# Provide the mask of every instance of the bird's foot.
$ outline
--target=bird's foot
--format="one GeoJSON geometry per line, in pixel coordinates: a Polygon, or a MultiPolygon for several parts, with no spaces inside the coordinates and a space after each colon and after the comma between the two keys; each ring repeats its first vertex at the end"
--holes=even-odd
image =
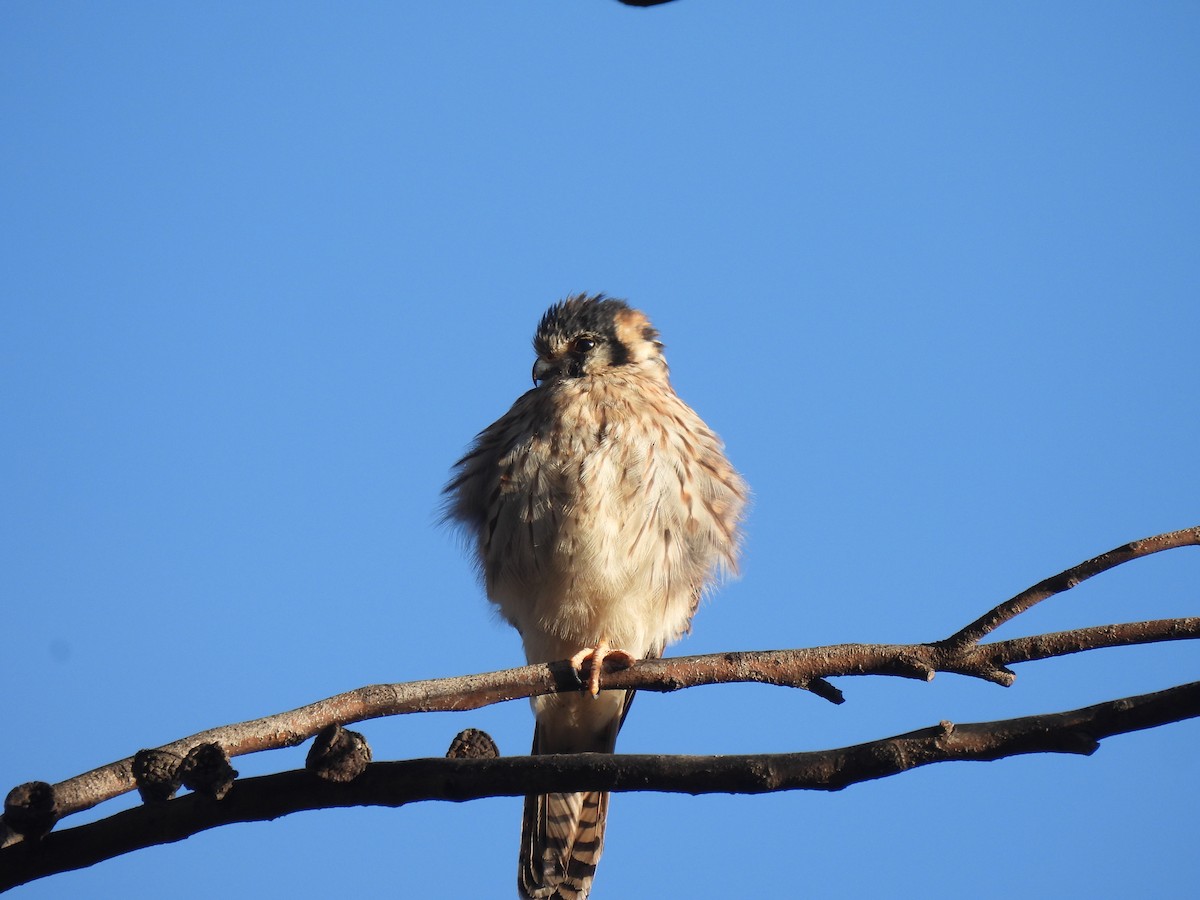
{"type": "Polygon", "coordinates": [[[594,697],[598,696],[600,689],[600,676],[602,671],[617,671],[631,667],[636,661],[635,657],[623,650],[610,647],[607,641],[602,641],[594,648],[584,648],[572,656],[570,660],[572,666],[577,672],[584,690],[594,697]]]}

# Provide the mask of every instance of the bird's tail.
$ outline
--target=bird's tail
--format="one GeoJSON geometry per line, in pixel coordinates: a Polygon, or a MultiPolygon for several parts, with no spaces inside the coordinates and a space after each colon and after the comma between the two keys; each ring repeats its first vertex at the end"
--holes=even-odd
{"type": "Polygon", "coordinates": [[[580,793],[559,793],[526,797],[521,850],[520,887],[524,895],[532,900],[586,900],[602,852],[609,795],[606,791],[580,793]]]}
{"type": "MultiPolygon", "coordinates": [[[[597,791],[573,793],[556,793],[525,797],[518,880],[521,896],[530,900],[586,900],[603,849],[609,793],[597,791]]],[[[605,692],[598,697],[563,694],[540,698],[532,754],[595,752],[613,753],[616,737],[634,692],[605,692]]]]}

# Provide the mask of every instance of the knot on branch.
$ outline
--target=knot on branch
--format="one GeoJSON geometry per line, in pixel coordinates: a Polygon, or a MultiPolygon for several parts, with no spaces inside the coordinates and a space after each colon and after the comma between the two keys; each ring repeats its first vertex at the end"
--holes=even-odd
{"type": "Polygon", "coordinates": [[[935,671],[951,672],[969,677],[973,677],[1005,687],[1011,686],[1016,681],[1016,675],[1011,669],[994,661],[992,654],[998,646],[994,644],[981,646],[972,642],[954,643],[949,640],[922,645],[930,655],[928,680],[932,680],[935,671]]]}
{"type": "Polygon", "coordinates": [[[5,800],[3,818],[10,829],[28,839],[39,840],[52,830],[60,815],[58,805],[53,786],[45,782],[35,781],[19,785],[11,790],[5,800]]]}
{"type": "Polygon", "coordinates": [[[179,772],[184,760],[177,754],[163,749],[142,749],[133,756],[132,773],[143,803],[164,802],[172,798],[178,790],[182,783],[179,772]]]}
{"type": "Polygon", "coordinates": [[[815,695],[836,705],[844,704],[845,700],[843,692],[825,679],[820,677],[814,677],[801,685],[815,695]]]}
{"type": "Polygon", "coordinates": [[[229,763],[229,757],[221,746],[215,743],[201,743],[192,748],[179,766],[178,775],[183,785],[194,792],[220,800],[229,792],[238,774],[229,763]]]}
{"type": "Polygon", "coordinates": [[[1061,752],[1086,756],[1090,756],[1099,749],[1100,743],[1094,736],[1084,729],[1078,729],[1066,733],[1062,735],[1056,748],[1061,752]]]}
{"type": "Polygon", "coordinates": [[[986,646],[974,647],[963,653],[942,655],[939,662],[939,670],[976,678],[1004,687],[1011,687],[1016,682],[1016,674],[1011,669],[988,658],[986,646]]]}
{"type": "Polygon", "coordinates": [[[360,776],[372,759],[372,752],[365,738],[361,733],[348,730],[337,724],[331,724],[322,730],[315,739],[306,757],[306,769],[325,781],[336,783],[347,783],[360,776]]]}
{"type": "Polygon", "coordinates": [[[1011,687],[1016,682],[1016,674],[1010,669],[1001,665],[985,665],[970,673],[982,679],[1004,687],[1011,687]]]}
{"type": "Polygon", "coordinates": [[[497,745],[492,737],[484,731],[472,728],[468,728],[460,732],[453,740],[446,754],[447,758],[455,759],[474,758],[495,758],[500,755],[497,745]]]}
{"type": "MultiPolygon", "coordinates": [[[[904,677],[908,677],[928,682],[934,679],[937,669],[936,665],[922,655],[912,652],[898,654],[895,661],[896,673],[904,677]]],[[[929,645],[918,645],[923,649],[929,645]]]]}

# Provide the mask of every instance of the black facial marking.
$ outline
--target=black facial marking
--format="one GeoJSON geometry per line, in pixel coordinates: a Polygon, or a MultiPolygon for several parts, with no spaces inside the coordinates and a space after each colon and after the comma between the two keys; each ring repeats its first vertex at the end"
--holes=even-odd
{"type": "Polygon", "coordinates": [[[631,308],[625,302],[599,294],[590,296],[581,294],[570,297],[551,306],[543,316],[534,337],[534,349],[541,356],[548,356],[554,344],[566,342],[583,335],[595,335],[610,341],[615,341],[615,319],[618,314],[631,308]]]}
{"type": "Polygon", "coordinates": [[[568,377],[577,377],[583,374],[585,363],[590,354],[605,351],[609,367],[625,365],[630,359],[630,349],[617,339],[616,320],[619,315],[631,309],[623,300],[609,298],[602,294],[590,295],[578,294],[556,303],[542,317],[533,340],[534,349],[540,358],[548,359],[565,346],[569,354],[561,371],[568,377]]]}
{"type": "Polygon", "coordinates": [[[628,348],[622,343],[617,341],[614,336],[609,348],[610,362],[613,367],[624,365],[628,362],[629,356],[628,348]]]}

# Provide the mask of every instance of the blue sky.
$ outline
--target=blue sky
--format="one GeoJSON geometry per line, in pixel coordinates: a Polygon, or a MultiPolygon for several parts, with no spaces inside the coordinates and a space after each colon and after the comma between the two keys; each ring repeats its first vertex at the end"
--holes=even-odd
{"type": "MultiPolygon", "coordinates": [[[[6,3],[0,13],[0,592],[6,641],[4,781],[56,780],[206,728],[286,709],[356,686],[506,668],[522,661],[517,636],[494,619],[453,536],[436,524],[439,491],[462,448],[528,386],[533,328],[546,305],[574,290],[606,291],[644,308],[663,333],[677,389],[721,435],[755,493],[742,576],[703,607],[678,653],[941,638],[1024,586],[1124,541],[1199,523],[1200,129],[1200,13],[1194,4],[730,3],[686,0],[643,11],[605,0],[489,3],[6,3]]],[[[595,897],[730,897],[802,890],[817,897],[924,896],[931,884],[971,885],[974,897],[1179,895],[1195,885],[1178,860],[1194,852],[1196,722],[1109,740],[1095,756],[938,766],[827,796],[616,796],[595,897]]],[[[27,898],[144,894],[320,897],[347,888],[359,896],[512,896],[519,825],[519,800],[298,814],[274,823],[227,828],[26,887],[27,898]]],[[[835,747],[930,725],[1062,710],[1195,679],[1197,648],[1163,645],[1022,666],[1010,690],[942,675],[932,683],[842,678],[845,706],[770,687],[723,686],[639,699],[619,743],[626,752],[754,752],[835,747]]],[[[1200,558],[1186,550],[1136,562],[1044,605],[999,636],[1194,613],[1200,558]]],[[[461,727],[486,728],[507,754],[527,751],[532,725],[526,704],[463,713],[366,724],[377,759],[440,755],[461,727]]],[[[244,775],[299,766],[303,748],[238,760],[244,775]]]]}

